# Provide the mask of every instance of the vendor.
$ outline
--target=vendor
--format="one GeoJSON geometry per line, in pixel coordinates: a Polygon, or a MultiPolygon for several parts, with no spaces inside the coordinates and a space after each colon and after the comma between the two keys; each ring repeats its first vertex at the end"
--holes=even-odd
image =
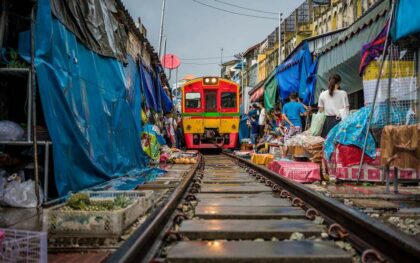
{"type": "Polygon", "coordinates": [[[287,132],[285,138],[286,140],[294,135],[302,132],[302,123],[301,116],[302,116],[307,113],[306,112],[307,107],[303,104],[298,101],[298,94],[294,92],[290,94],[290,102],[286,103],[283,108],[283,120],[284,120],[286,124],[287,132]]]}
{"type": "Polygon", "coordinates": [[[341,121],[340,114],[340,110],[345,108],[349,109],[349,104],[348,97],[346,92],[340,89],[341,77],[337,74],[333,74],[329,79],[329,83],[328,90],[324,91],[320,94],[318,104],[319,112],[325,112],[326,116],[323,128],[321,134],[322,138],[326,138],[330,130],[341,121]]]}
{"type": "Polygon", "coordinates": [[[257,141],[258,134],[259,128],[259,126],[255,116],[251,116],[250,119],[250,126],[251,130],[250,135],[251,142],[255,148],[257,141]]]}

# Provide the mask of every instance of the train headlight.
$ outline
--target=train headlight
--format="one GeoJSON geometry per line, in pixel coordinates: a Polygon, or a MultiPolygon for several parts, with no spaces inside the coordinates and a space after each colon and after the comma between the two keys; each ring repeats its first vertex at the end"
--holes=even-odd
{"type": "Polygon", "coordinates": [[[217,85],[218,81],[218,78],[216,77],[205,77],[203,80],[203,84],[208,85],[217,85]]]}

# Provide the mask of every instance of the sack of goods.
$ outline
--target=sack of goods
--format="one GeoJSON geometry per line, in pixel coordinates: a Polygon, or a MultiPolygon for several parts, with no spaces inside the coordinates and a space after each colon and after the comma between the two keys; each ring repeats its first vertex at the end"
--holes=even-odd
{"type": "Polygon", "coordinates": [[[310,129],[312,137],[313,136],[320,136],[323,128],[326,117],[325,113],[321,112],[319,112],[317,113],[312,115],[312,120],[310,129]]]}

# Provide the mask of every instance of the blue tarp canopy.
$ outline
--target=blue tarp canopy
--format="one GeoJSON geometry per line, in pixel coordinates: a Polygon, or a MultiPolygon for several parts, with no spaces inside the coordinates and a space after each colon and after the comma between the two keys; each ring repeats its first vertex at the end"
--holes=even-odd
{"type": "Polygon", "coordinates": [[[163,71],[162,68],[157,68],[156,71],[158,73],[156,76],[156,99],[157,97],[159,111],[163,110],[163,113],[167,113],[171,112],[173,108],[173,104],[171,100],[168,96],[164,89],[160,79],[160,74],[158,74],[163,71]]]}
{"type": "Polygon", "coordinates": [[[157,79],[153,79],[152,74],[141,62],[139,69],[140,69],[141,85],[146,100],[146,104],[148,108],[155,110],[157,112],[161,111],[160,110],[159,106],[159,102],[157,101],[155,84],[156,80],[157,79]]]}
{"type": "Polygon", "coordinates": [[[297,92],[304,103],[307,104],[309,103],[311,99],[310,97],[313,92],[309,91],[307,87],[307,79],[312,63],[312,56],[306,41],[302,46],[293,56],[277,67],[276,71],[276,75],[278,83],[279,94],[282,101],[286,100],[292,92],[297,92]]]}
{"type": "MultiPolygon", "coordinates": [[[[125,68],[122,63],[115,59],[101,56],[88,49],[60,22],[52,16],[51,11],[50,0],[39,0],[35,33],[36,63],[35,63],[38,85],[45,118],[53,144],[55,180],[59,194],[64,195],[71,191],[75,191],[96,185],[117,177],[139,175],[145,167],[145,157],[141,148],[139,132],[141,128],[139,104],[141,100],[139,89],[140,75],[133,60],[129,60],[129,65],[125,68]]],[[[21,40],[21,46],[30,43],[26,33],[21,40]]],[[[27,58],[28,48],[23,48],[20,53],[27,58]]]]}
{"type": "Polygon", "coordinates": [[[418,13],[420,9],[420,0],[398,0],[397,3],[394,22],[392,26],[391,33],[392,38],[396,41],[402,38],[415,34],[420,33],[420,17],[418,13]]]}

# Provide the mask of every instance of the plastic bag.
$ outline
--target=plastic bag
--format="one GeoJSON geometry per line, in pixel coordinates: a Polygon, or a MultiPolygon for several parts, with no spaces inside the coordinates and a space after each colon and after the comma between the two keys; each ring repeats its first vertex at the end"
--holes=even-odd
{"type": "Polygon", "coordinates": [[[310,130],[311,131],[311,135],[316,136],[320,136],[323,128],[326,117],[325,113],[323,112],[318,112],[317,114],[313,114],[312,119],[310,130]]]}
{"type": "Polygon", "coordinates": [[[14,141],[18,140],[23,137],[24,133],[24,130],[16,123],[10,121],[4,120],[5,121],[0,121],[0,141],[14,141]]]}
{"type": "MultiPolygon", "coordinates": [[[[35,182],[31,180],[28,180],[23,182],[17,181],[12,181],[7,184],[4,190],[3,201],[6,205],[14,207],[26,208],[30,208],[37,207],[37,199],[35,189],[35,182]]],[[[40,200],[42,200],[42,193],[40,189],[40,200]]]]}

